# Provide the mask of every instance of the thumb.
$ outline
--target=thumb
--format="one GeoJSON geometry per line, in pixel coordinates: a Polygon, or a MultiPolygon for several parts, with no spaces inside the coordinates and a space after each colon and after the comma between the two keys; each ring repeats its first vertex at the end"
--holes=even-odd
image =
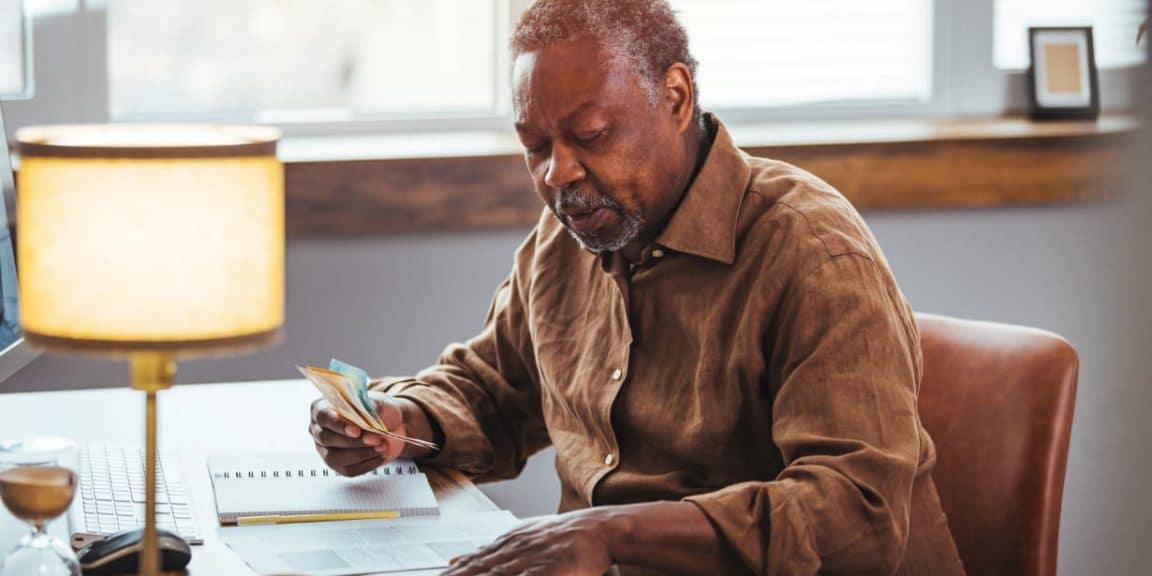
{"type": "Polygon", "coordinates": [[[406,428],[400,403],[392,397],[382,393],[371,393],[370,397],[373,401],[377,416],[389,431],[397,434],[406,435],[406,428]]]}
{"type": "MultiPolygon", "coordinates": [[[[403,420],[403,414],[398,402],[394,398],[382,393],[373,393],[369,396],[374,402],[376,413],[388,431],[400,435],[407,435],[406,426],[403,420]]],[[[388,461],[398,458],[406,447],[402,441],[385,436],[381,445],[377,447],[377,451],[388,461]]]]}

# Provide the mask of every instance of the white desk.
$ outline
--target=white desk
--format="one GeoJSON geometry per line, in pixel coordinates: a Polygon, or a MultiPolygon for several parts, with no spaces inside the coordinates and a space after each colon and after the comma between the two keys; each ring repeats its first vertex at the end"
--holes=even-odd
{"type": "MultiPolygon", "coordinates": [[[[218,538],[214,500],[205,462],[209,454],[298,451],[314,451],[308,429],[310,404],[319,394],[304,380],[176,386],[159,394],[159,447],[175,451],[181,458],[184,476],[205,544],[193,547],[193,559],[188,571],[194,576],[221,576],[252,573],[243,562],[218,538]]],[[[42,435],[66,436],[79,442],[102,442],[142,446],[143,442],[144,395],[127,387],[122,388],[80,391],[0,394],[0,439],[42,435]]],[[[429,475],[444,515],[497,509],[496,505],[458,472],[430,470],[429,475]]],[[[0,506],[0,554],[5,554],[28,528],[0,506]]],[[[49,527],[57,536],[66,536],[66,520],[62,518],[49,527]]]]}

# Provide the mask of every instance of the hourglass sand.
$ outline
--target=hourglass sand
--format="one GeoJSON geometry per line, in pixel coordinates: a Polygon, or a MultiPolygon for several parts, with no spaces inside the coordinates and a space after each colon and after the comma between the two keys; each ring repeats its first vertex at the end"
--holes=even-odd
{"type": "Polygon", "coordinates": [[[25,466],[0,472],[0,499],[14,516],[32,525],[33,531],[21,539],[17,547],[0,560],[0,576],[30,575],[55,576],[80,576],[80,569],[76,556],[68,545],[46,533],[46,527],[49,522],[67,511],[73,499],[78,481],[76,474],[67,468],[53,466],[49,467],[37,467],[25,466]]]}

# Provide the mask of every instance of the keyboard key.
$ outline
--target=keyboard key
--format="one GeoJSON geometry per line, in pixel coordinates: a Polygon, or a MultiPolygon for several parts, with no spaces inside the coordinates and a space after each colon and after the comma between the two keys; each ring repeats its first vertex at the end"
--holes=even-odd
{"type": "MultiPolygon", "coordinates": [[[[143,453],[139,448],[114,445],[87,444],[78,451],[78,472],[80,479],[75,507],[71,516],[71,531],[75,534],[105,535],[121,530],[143,526],[146,494],[143,453]]],[[[158,526],[177,531],[193,543],[202,543],[183,481],[178,459],[170,454],[161,454],[156,476],[156,521],[158,526]]]]}

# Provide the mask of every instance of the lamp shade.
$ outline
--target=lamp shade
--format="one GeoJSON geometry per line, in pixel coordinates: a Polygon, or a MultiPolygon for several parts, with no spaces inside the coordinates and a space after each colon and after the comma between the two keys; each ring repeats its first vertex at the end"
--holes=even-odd
{"type": "Polygon", "coordinates": [[[261,345],[274,340],[283,321],[284,231],[283,168],[274,155],[279,132],[267,128],[199,125],[122,125],[30,127],[17,132],[20,156],[17,214],[17,245],[22,329],[31,344],[54,349],[116,353],[153,349],[187,354],[212,353],[261,345]]]}

